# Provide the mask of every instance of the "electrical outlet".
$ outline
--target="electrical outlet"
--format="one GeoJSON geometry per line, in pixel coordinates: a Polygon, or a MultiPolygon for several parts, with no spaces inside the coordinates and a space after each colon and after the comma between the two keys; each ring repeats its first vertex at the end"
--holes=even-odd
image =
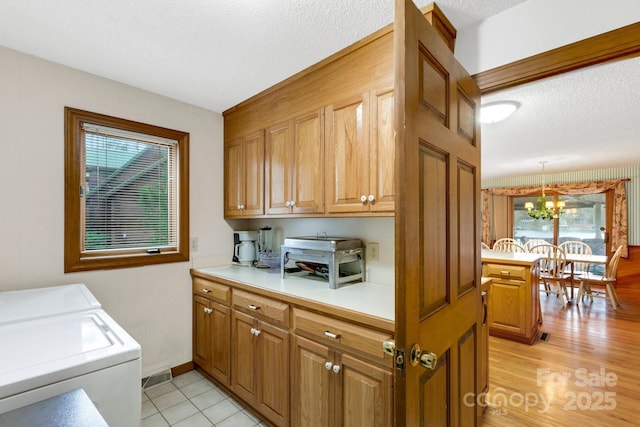
{"type": "Polygon", "coordinates": [[[379,243],[375,242],[371,242],[369,243],[368,243],[366,248],[367,252],[367,259],[370,261],[379,261],[379,243]]]}
{"type": "Polygon", "coordinates": [[[196,252],[194,251],[198,251],[198,237],[191,237],[190,242],[190,250],[196,252]]]}

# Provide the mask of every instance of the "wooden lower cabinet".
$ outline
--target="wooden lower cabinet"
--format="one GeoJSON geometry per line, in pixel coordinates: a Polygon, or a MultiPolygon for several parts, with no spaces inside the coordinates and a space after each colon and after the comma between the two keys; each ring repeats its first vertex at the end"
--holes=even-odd
{"type": "Polygon", "coordinates": [[[292,420],[291,425],[316,427],[345,426],[379,427],[392,425],[393,417],[392,374],[390,370],[384,369],[348,354],[299,336],[294,336],[294,355],[292,379],[292,420]]]}
{"type": "Polygon", "coordinates": [[[232,345],[232,389],[240,397],[255,408],[270,421],[279,426],[287,426],[289,421],[289,332],[237,310],[233,310],[232,345]]]}
{"type": "Polygon", "coordinates": [[[231,360],[229,351],[230,343],[230,331],[231,321],[230,308],[195,294],[193,302],[193,319],[194,323],[193,344],[193,358],[194,362],[213,377],[223,384],[230,385],[230,372],[231,360]]]}
{"type": "Polygon", "coordinates": [[[291,300],[285,302],[269,296],[194,276],[193,281],[193,359],[195,364],[250,407],[270,425],[281,426],[373,427],[393,425],[393,358],[382,351],[383,342],[393,338],[393,333],[367,326],[365,317],[359,324],[321,312],[304,309],[291,300]]]}
{"type": "Polygon", "coordinates": [[[490,256],[483,255],[483,276],[492,278],[489,292],[488,315],[489,331],[490,335],[524,343],[531,344],[537,339],[542,318],[539,301],[539,255],[533,254],[516,254],[492,252],[490,256]]]}

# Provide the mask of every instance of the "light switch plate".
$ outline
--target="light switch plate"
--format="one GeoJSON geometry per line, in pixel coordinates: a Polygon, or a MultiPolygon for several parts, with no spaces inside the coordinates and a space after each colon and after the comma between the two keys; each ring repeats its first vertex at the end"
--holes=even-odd
{"type": "Polygon", "coordinates": [[[367,260],[370,261],[379,261],[379,243],[375,242],[371,242],[369,243],[368,243],[366,248],[367,254],[367,260]]]}

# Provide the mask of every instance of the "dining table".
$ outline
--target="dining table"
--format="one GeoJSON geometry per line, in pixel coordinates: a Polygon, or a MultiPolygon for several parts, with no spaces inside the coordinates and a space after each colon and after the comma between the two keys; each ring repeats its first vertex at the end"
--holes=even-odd
{"type": "Polygon", "coordinates": [[[582,263],[606,265],[609,258],[605,255],[581,254],[576,254],[566,253],[566,262],[570,265],[571,273],[571,288],[570,292],[571,296],[572,301],[574,297],[574,263],[582,263]]]}

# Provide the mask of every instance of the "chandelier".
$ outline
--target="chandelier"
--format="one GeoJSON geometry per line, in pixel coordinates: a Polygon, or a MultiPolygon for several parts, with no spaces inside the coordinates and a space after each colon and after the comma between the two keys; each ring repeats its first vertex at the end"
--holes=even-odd
{"type": "Polygon", "coordinates": [[[558,201],[556,205],[552,200],[547,201],[545,193],[545,165],[548,161],[541,161],[542,167],[542,196],[537,199],[537,206],[536,210],[533,202],[526,202],[524,206],[527,209],[529,217],[536,219],[542,219],[547,220],[559,218],[562,213],[565,206],[565,201],[558,201]]]}

